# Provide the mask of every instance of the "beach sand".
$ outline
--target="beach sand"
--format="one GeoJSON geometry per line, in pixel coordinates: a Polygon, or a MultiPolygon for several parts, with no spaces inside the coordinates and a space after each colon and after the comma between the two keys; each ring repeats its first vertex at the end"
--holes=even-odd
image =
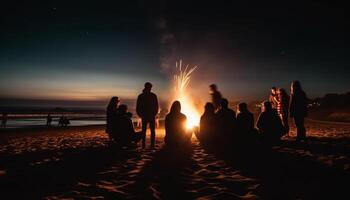
{"type": "Polygon", "coordinates": [[[310,137],[308,145],[299,145],[294,142],[294,126],[291,130],[291,137],[285,137],[281,145],[262,150],[252,148],[246,152],[222,152],[214,151],[202,147],[194,136],[191,146],[175,150],[169,150],[163,146],[164,129],[157,129],[156,149],[141,149],[121,150],[108,145],[107,136],[104,131],[104,126],[95,126],[56,128],[39,128],[1,131],[0,138],[0,191],[1,199],[181,199],[325,199],[329,198],[336,199],[349,194],[350,185],[343,181],[349,181],[350,165],[350,124],[327,123],[308,120],[307,125],[308,133],[310,137]]]}

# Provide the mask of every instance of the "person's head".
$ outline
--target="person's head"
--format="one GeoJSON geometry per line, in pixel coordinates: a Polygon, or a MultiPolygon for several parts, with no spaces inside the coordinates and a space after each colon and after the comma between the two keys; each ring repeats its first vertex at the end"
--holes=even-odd
{"type": "Polygon", "coordinates": [[[170,109],[170,113],[180,113],[181,111],[181,105],[179,101],[174,101],[172,104],[171,108],[170,109]]]}
{"type": "Polygon", "coordinates": [[[120,101],[119,102],[119,97],[115,96],[113,96],[110,100],[108,106],[107,105],[107,110],[116,110],[120,101]]]}
{"type": "Polygon", "coordinates": [[[277,90],[277,94],[281,96],[287,96],[287,95],[286,91],[282,88],[280,88],[277,90]]]}
{"type": "Polygon", "coordinates": [[[243,102],[244,103],[239,103],[237,107],[238,107],[238,111],[240,112],[244,112],[248,110],[247,105],[247,104],[243,102]]]}
{"type": "Polygon", "coordinates": [[[127,105],[123,104],[121,104],[118,108],[119,113],[122,114],[126,114],[127,112],[127,105]]]}
{"type": "Polygon", "coordinates": [[[217,91],[217,85],[215,84],[211,84],[209,87],[210,91],[213,92],[217,91]]]}
{"type": "Polygon", "coordinates": [[[300,82],[297,80],[296,80],[292,82],[291,85],[291,93],[293,94],[297,92],[302,91],[302,88],[300,82]]]}
{"type": "Polygon", "coordinates": [[[213,104],[209,102],[208,101],[205,105],[205,112],[208,113],[215,113],[215,109],[213,104]]]}
{"type": "Polygon", "coordinates": [[[152,88],[152,84],[150,82],[146,82],[144,85],[144,91],[150,92],[152,88]]]}
{"type": "Polygon", "coordinates": [[[270,101],[264,101],[262,104],[262,111],[265,112],[272,110],[272,106],[270,101]]]}
{"type": "Polygon", "coordinates": [[[227,109],[228,107],[228,100],[224,98],[222,98],[220,103],[220,107],[223,109],[227,109]]]}
{"type": "Polygon", "coordinates": [[[272,87],[271,90],[271,94],[275,95],[277,91],[277,88],[276,87],[272,87]]]}

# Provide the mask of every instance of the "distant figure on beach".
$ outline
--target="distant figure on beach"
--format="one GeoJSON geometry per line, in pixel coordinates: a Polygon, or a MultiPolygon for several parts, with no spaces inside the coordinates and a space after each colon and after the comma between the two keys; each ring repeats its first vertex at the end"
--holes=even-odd
{"type": "Polygon", "coordinates": [[[285,131],[285,132],[288,136],[289,132],[289,125],[288,121],[289,113],[289,100],[290,100],[289,96],[286,91],[282,88],[279,88],[277,91],[277,96],[276,100],[277,104],[277,110],[278,114],[282,121],[285,131]]]}
{"type": "Polygon", "coordinates": [[[217,120],[218,124],[218,132],[219,130],[220,134],[223,134],[224,138],[231,137],[232,139],[236,126],[236,115],[234,111],[228,107],[228,100],[222,97],[219,110],[216,113],[217,120]]]}
{"type": "Polygon", "coordinates": [[[274,85],[271,89],[271,94],[270,92],[269,100],[271,103],[271,105],[273,109],[277,109],[277,89],[274,85]]]}
{"type": "Polygon", "coordinates": [[[58,124],[58,126],[64,127],[62,126],[66,127],[69,126],[67,125],[71,123],[70,122],[68,118],[66,116],[62,115],[59,119],[58,124]]]}
{"type": "Polygon", "coordinates": [[[151,82],[146,82],[144,86],[143,92],[138,96],[137,100],[136,111],[139,117],[141,118],[142,122],[142,148],[145,148],[146,144],[146,135],[147,125],[149,124],[151,132],[151,147],[154,148],[155,144],[155,118],[158,113],[159,106],[157,97],[155,94],[151,92],[152,86],[151,82]]]}
{"type": "Polygon", "coordinates": [[[49,127],[50,127],[52,122],[52,117],[50,112],[47,116],[46,121],[46,126],[49,127]]]}
{"type": "Polygon", "coordinates": [[[118,110],[115,123],[116,130],[113,130],[117,132],[113,137],[113,139],[120,145],[123,146],[128,146],[134,143],[138,143],[142,138],[142,133],[140,132],[136,133],[134,129],[133,124],[131,119],[132,115],[130,112],[127,112],[127,105],[123,104],[118,107],[118,110]]]}
{"type": "Polygon", "coordinates": [[[3,113],[2,115],[1,128],[6,128],[8,118],[8,114],[7,113],[3,113]]]}
{"type": "Polygon", "coordinates": [[[248,110],[248,107],[246,103],[239,103],[237,107],[238,112],[237,117],[237,127],[241,135],[247,136],[255,133],[254,124],[254,117],[252,113],[248,110]]]}
{"type": "Polygon", "coordinates": [[[299,81],[293,81],[291,85],[290,110],[290,115],[294,120],[295,125],[297,129],[297,142],[303,141],[306,142],[306,132],[304,124],[304,119],[307,115],[307,98],[305,93],[302,89],[301,85],[299,81]]]}
{"type": "Polygon", "coordinates": [[[267,142],[268,143],[274,143],[279,141],[283,134],[284,130],[283,131],[283,126],[280,118],[278,115],[276,110],[272,108],[271,102],[269,101],[265,101],[264,103],[263,101],[262,109],[263,109],[258,118],[257,123],[257,127],[262,137],[263,141],[267,142]]]}
{"type": "Polygon", "coordinates": [[[204,142],[209,141],[209,138],[213,138],[214,135],[217,131],[217,118],[215,114],[215,109],[213,104],[208,102],[205,105],[205,110],[203,114],[200,119],[200,123],[199,132],[197,135],[198,138],[201,142],[206,141],[204,142]]]}
{"type": "Polygon", "coordinates": [[[165,122],[165,136],[164,140],[166,145],[173,146],[184,144],[188,142],[189,142],[190,136],[186,129],[186,121],[187,119],[185,115],[181,113],[181,105],[179,101],[174,101],[170,109],[170,112],[166,115],[165,122]]]}
{"type": "Polygon", "coordinates": [[[117,137],[117,130],[118,132],[117,124],[118,106],[118,105],[120,101],[118,97],[115,96],[111,98],[108,105],[106,109],[106,133],[108,134],[110,141],[114,141],[117,137]]]}
{"type": "Polygon", "coordinates": [[[211,100],[214,106],[216,112],[219,108],[221,103],[222,96],[220,92],[219,92],[216,84],[211,84],[209,87],[210,90],[211,100]]]}

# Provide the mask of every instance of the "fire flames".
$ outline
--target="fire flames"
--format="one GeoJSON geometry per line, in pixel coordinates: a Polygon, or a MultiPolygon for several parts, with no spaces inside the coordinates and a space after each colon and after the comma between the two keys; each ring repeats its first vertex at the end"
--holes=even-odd
{"type": "Polygon", "coordinates": [[[198,110],[197,110],[193,100],[189,94],[187,90],[191,79],[191,74],[196,70],[197,66],[191,67],[190,68],[188,64],[184,69],[182,65],[182,60],[178,61],[180,63],[176,62],[176,70],[177,70],[174,76],[174,79],[175,99],[181,102],[181,112],[187,116],[187,121],[186,128],[189,129],[199,126],[200,116],[200,114],[198,110]]]}

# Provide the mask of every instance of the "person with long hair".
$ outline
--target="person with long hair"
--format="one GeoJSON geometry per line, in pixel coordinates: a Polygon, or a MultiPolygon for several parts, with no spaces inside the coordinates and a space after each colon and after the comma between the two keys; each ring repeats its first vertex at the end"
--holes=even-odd
{"type": "Polygon", "coordinates": [[[117,118],[118,110],[119,98],[115,96],[111,98],[106,109],[106,132],[108,135],[110,140],[113,141],[115,138],[116,140],[117,124],[117,118]]]}
{"type": "Polygon", "coordinates": [[[289,125],[288,121],[289,113],[289,100],[290,100],[289,96],[286,91],[282,88],[279,88],[277,91],[277,100],[276,98],[277,106],[277,110],[278,114],[282,121],[285,131],[285,132],[288,136],[289,132],[289,125]]]}
{"type": "Polygon", "coordinates": [[[209,102],[208,101],[205,105],[205,109],[203,114],[200,119],[200,122],[199,131],[196,135],[200,141],[205,143],[211,140],[208,138],[215,138],[213,137],[217,129],[217,118],[215,114],[215,108],[213,104],[209,102]]]}
{"type": "Polygon", "coordinates": [[[290,117],[294,119],[294,122],[297,129],[297,142],[301,142],[302,141],[306,142],[306,131],[304,123],[304,119],[307,115],[307,98],[306,94],[302,89],[301,85],[299,81],[294,81],[291,83],[290,108],[290,117]]]}
{"type": "Polygon", "coordinates": [[[166,115],[165,122],[165,136],[164,140],[166,145],[171,146],[175,146],[183,144],[189,141],[189,136],[186,129],[186,123],[187,119],[185,115],[181,112],[181,105],[179,101],[174,101],[171,107],[170,112],[166,115]]]}

